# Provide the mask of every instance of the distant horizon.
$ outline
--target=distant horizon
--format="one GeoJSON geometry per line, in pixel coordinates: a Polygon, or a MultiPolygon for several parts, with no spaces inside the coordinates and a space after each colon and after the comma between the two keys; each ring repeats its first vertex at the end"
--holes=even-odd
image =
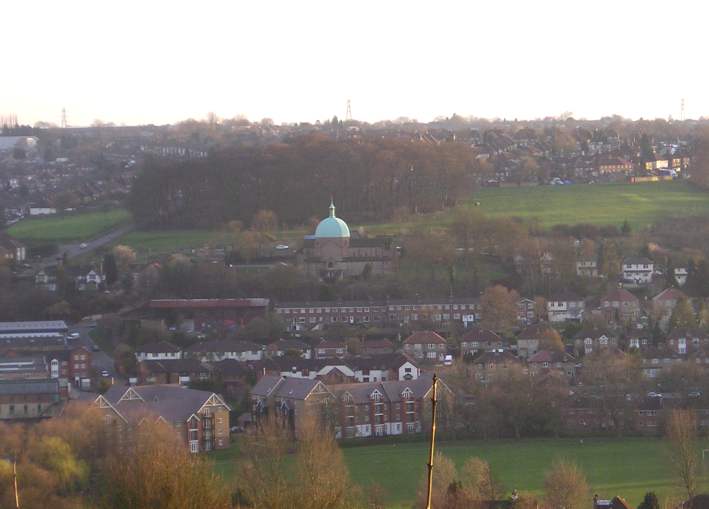
{"type": "Polygon", "coordinates": [[[4,75],[0,88],[0,113],[14,113],[31,126],[40,120],[60,125],[62,108],[66,108],[68,125],[87,126],[97,119],[126,125],[173,124],[188,118],[202,119],[211,111],[226,119],[241,114],[255,121],[270,117],[279,124],[345,117],[347,99],[352,101],[353,118],[370,123],[405,116],[427,122],[441,115],[533,120],[572,111],[575,117],[593,119],[618,114],[628,119],[689,118],[709,117],[709,72],[703,65],[706,40],[704,22],[709,16],[709,5],[688,0],[598,1],[593,8],[563,0],[507,0],[489,3],[442,0],[434,5],[420,0],[346,3],[315,0],[303,3],[274,0],[247,3],[205,0],[199,4],[178,0],[71,1],[35,0],[31,17],[23,2],[8,2],[2,12],[8,20],[2,34],[17,46],[3,54],[4,75]],[[677,25],[667,25],[676,13],[677,25]]]}
{"type": "MultiPolygon", "coordinates": [[[[599,122],[605,119],[617,117],[630,122],[662,120],[676,122],[698,122],[709,121],[709,116],[701,116],[696,118],[656,117],[643,116],[634,118],[615,113],[593,118],[580,117],[573,114],[566,116],[558,115],[548,115],[540,117],[529,118],[493,116],[487,117],[460,114],[456,112],[446,115],[438,115],[432,118],[424,120],[403,115],[395,118],[384,118],[376,120],[367,120],[358,118],[346,119],[344,114],[335,113],[330,117],[312,120],[289,120],[279,121],[273,116],[268,116],[261,118],[250,118],[242,114],[238,114],[231,117],[222,116],[215,112],[208,112],[200,117],[187,117],[168,122],[158,122],[154,121],[127,123],[123,122],[119,123],[106,118],[96,118],[86,124],[73,124],[68,121],[67,128],[91,128],[95,122],[100,121],[104,126],[127,127],[156,126],[154,127],[174,126],[187,121],[207,122],[210,114],[214,113],[220,122],[242,119],[252,124],[258,124],[267,119],[272,121],[275,126],[296,126],[302,124],[316,125],[318,123],[322,124],[331,121],[335,116],[340,121],[350,121],[372,125],[384,123],[402,124],[411,123],[427,124],[451,119],[455,115],[469,122],[487,122],[494,123],[498,122],[515,123],[540,122],[556,120],[562,122],[569,118],[579,122],[599,122]]],[[[33,121],[24,120],[22,115],[12,112],[0,112],[0,120],[13,116],[17,117],[17,125],[34,126],[39,123],[46,123],[59,128],[62,120],[56,121],[46,120],[47,116],[33,121]]]]}

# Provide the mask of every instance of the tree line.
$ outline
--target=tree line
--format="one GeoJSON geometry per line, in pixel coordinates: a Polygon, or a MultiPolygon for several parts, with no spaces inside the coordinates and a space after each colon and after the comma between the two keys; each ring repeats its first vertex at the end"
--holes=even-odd
{"type": "Polygon", "coordinates": [[[129,204],[136,220],[142,227],[165,228],[214,227],[236,219],[248,225],[259,209],[270,209],[287,225],[302,225],[312,217],[322,217],[332,195],[343,216],[356,222],[379,221],[391,218],[399,208],[413,213],[437,211],[453,205],[472,190],[476,165],[473,152],[468,144],[451,141],[437,144],[416,143],[390,138],[370,138],[355,140],[335,140],[320,134],[311,134],[264,146],[240,146],[220,147],[211,151],[207,159],[181,162],[147,159],[143,170],[134,182],[129,204]]]}
{"type": "MultiPolygon", "coordinates": [[[[382,509],[387,506],[387,494],[377,482],[360,487],[352,481],[341,450],[329,429],[313,415],[304,419],[296,440],[277,418],[265,418],[239,439],[239,454],[217,474],[214,462],[207,456],[190,454],[175,429],[163,423],[147,420],[119,440],[116,428],[105,425],[96,409],[83,405],[72,405],[59,417],[31,426],[0,425],[0,507],[35,507],[50,506],[57,509],[155,509],[194,509],[200,507],[219,509],[265,508],[270,509],[382,509]]],[[[506,502],[510,508],[580,509],[590,506],[592,490],[582,469],[572,461],[556,459],[545,472],[542,494],[521,493],[502,484],[488,462],[481,458],[469,457],[459,465],[438,452],[434,460],[432,495],[433,508],[442,509],[487,509],[506,502]]],[[[694,500],[702,479],[696,415],[691,410],[674,410],[668,423],[667,440],[670,464],[681,500],[694,500]]],[[[422,447],[422,465],[414,508],[425,507],[427,485],[424,465],[425,451],[422,447]]],[[[659,509],[658,497],[649,491],[637,509],[659,509]]]]}

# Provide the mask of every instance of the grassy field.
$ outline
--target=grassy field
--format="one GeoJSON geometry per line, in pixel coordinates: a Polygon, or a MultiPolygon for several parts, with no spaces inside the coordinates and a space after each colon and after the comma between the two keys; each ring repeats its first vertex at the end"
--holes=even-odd
{"type": "Polygon", "coordinates": [[[10,235],[19,239],[30,241],[67,242],[89,239],[122,223],[129,221],[131,217],[127,210],[118,208],[106,211],[89,212],[50,217],[25,219],[13,225],[7,230],[10,235]]]}
{"type": "Polygon", "coordinates": [[[599,225],[611,224],[619,226],[626,220],[635,228],[645,227],[662,218],[674,216],[709,215],[709,193],[700,190],[683,181],[657,183],[591,185],[547,186],[520,188],[485,188],[475,194],[474,201],[480,201],[480,210],[490,217],[518,217],[526,219],[536,219],[545,227],[561,224],[588,223],[599,225]]]}
{"type": "Polygon", "coordinates": [[[219,231],[203,230],[169,230],[167,231],[137,231],[131,232],[122,237],[118,243],[130,246],[140,253],[146,253],[153,254],[157,253],[176,252],[180,250],[187,250],[194,249],[218,243],[224,240],[225,234],[219,231]]]}
{"type": "MultiPolygon", "coordinates": [[[[545,471],[558,459],[574,460],[583,468],[593,491],[601,497],[623,496],[635,507],[647,491],[655,491],[661,499],[681,494],[670,466],[665,442],[657,439],[639,438],[621,439],[584,439],[582,444],[579,439],[539,439],[515,441],[465,441],[440,444],[440,450],[461,466],[467,458],[477,456],[489,461],[494,472],[508,491],[515,489],[541,495],[545,471]]],[[[343,450],[353,481],[365,487],[371,483],[379,483],[386,492],[391,507],[409,507],[415,498],[417,486],[423,473],[427,455],[427,443],[412,443],[348,447],[343,450]]],[[[233,478],[235,449],[214,453],[215,467],[223,476],[233,478]]],[[[701,488],[709,489],[709,482],[705,481],[701,488]]]]}
{"type": "MultiPolygon", "coordinates": [[[[699,215],[709,215],[709,193],[701,191],[682,181],[636,184],[608,184],[497,188],[483,188],[472,196],[468,206],[473,207],[474,202],[480,202],[478,209],[490,217],[515,217],[537,221],[544,227],[562,224],[587,223],[599,225],[609,224],[619,226],[627,219],[634,229],[643,228],[664,217],[699,215]]],[[[26,240],[63,242],[88,238],[129,219],[129,213],[121,208],[105,212],[96,212],[58,217],[25,220],[12,226],[8,231],[13,236],[26,240]]],[[[139,255],[151,256],[189,250],[209,245],[222,245],[231,243],[226,234],[215,227],[213,230],[139,231],[130,233],[118,241],[135,248],[139,255]]],[[[448,211],[418,216],[402,222],[393,222],[364,225],[350,224],[352,230],[361,229],[369,235],[395,235],[408,232],[419,226],[445,226],[450,222],[452,214],[448,211]]],[[[300,239],[307,232],[302,228],[282,231],[277,234],[278,241],[291,243],[300,239]]]]}

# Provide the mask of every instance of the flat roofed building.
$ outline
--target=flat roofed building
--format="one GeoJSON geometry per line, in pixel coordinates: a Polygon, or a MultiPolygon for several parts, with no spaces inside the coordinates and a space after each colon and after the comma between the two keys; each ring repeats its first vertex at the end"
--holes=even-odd
{"type": "Polygon", "coordinates": [[[0,322],[0,340],[4,339],[41,338],[64,338],[68,331],[68,325],[63,321],[29,321],[7,322],[0,322]]]}

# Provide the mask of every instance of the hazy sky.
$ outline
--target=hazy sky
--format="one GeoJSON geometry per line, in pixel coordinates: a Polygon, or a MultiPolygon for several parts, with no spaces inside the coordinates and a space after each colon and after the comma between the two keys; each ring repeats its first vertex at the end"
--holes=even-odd
{"type": "Polygon", "coordinates": [[[166,123],[190,117],[203,119],[210,110],[223,118],[243,114],[253,121],[269,116],[277,122],[308,121],[344,115],[348,97],[355,118],[370,121],[404,116],[424,120],[454,113],[484,117],[535,118],[569,111],[578,117],[594,118],[615,113],[634,118],[680,116],[680,98],[685,97],[687,117],[709,115],[709,74],[707,62],[709,5],[702,1],[577,0],[409,1],[213,0],[38,0],[26,1],[6,0],[2,6],[3,64],[0,76],[0,114],[16,113],[22,122],[49,121],[59,123],[62,107],[66,107],[70,125],[85,125],[96,119],[121,123],[166,123]]]}

